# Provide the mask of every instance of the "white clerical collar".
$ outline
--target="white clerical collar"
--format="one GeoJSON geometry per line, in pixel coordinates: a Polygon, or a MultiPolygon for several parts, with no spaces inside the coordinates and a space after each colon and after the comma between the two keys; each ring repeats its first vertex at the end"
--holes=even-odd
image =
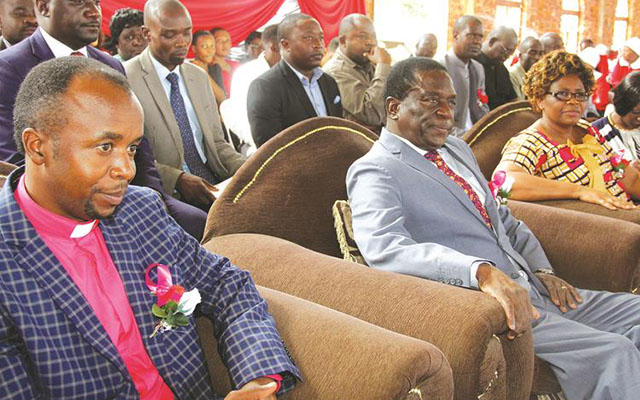
{"type": "Polygon", "coordinates": [[[3,36],[2,39],[2,40],[5,45],[5,48],[9,48],[13,45],[7,41],[3,36]]]}
{"type": "Polygon", "coordinates": [[[74,239],[75,238],[81,238],[89,234],[93,228],[97,221],[98,220],[93,220],[89,222],[82,224],[77,224],[73,230],[70,236],[70,238],[74,239]]]}
{"type": "Polygon", "coordinates": [[[54,38],[43,29],[39,28],[46,43],[53,53],[55,58],[70,56],[74,52],[81,52],[84,56],[88,56],[86,46],[76,50],[72,49],[63,43],[54,38]]]}

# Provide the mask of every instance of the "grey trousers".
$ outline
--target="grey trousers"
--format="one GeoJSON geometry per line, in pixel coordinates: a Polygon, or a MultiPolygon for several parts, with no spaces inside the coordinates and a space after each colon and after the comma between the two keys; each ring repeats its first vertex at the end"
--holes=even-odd
{"type": "Polygon", "coordinates": [[[626,293],[614,293],[578,289],[584,301],[576,310],[571,310],[563,314],[547,297],[540,295],[536,289],[531,289],[532,304],[539,310],[541,318],[533,323],[533,336],[536,355],[550,364],[568,400],[596,399],[600,400],[613,399],[627,400],[640,398],[640,296],[626,293]]]}

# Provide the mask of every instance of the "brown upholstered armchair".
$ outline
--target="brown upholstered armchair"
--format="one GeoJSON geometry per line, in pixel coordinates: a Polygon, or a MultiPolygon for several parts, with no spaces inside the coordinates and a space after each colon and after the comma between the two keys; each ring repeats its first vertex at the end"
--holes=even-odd
{"type": "MultiPolygon", "coordinates": [[[[534,111],[528,101],[518,101],[503,105],[493,110],[484,116],[465,134],[464,139],[472,149],[483,173],[488,180],[501,159],[501,151],[508,140],[540,118],[540,114],[534,111]]],[[[575,200],[548,200],[537,203],[546,205],[595,214],[633,222],[640,223],[640,210],[622,210],[612,211],[598,205],[575,200]]]]}
{"type": "MultiPolygon", "coordinates": [[[[387,330],[331,309],[267,288],[259,287],[259,291],[268,304],[269,312],[273,315],[281,335],[302,373],[304,381],[282,398],[292,400],[332,400],[336,399],[407,400],[436,399],[447,400],[453,398],[453,378],[451,369],[445,355],[432,344],[387,330]]],[[[225,394],[231,390],[231,384],[227,370],[219,355],[211,321],[205,317],[197,317],[196,326],[216,393],[225,394]]],[[[0,161],[0,186],[4,184],[7,176],[17,166],[0,161]]]]}
{"type": "MultiPolygon", "coordinates": [[[[530,333],[513,341],[506,340],[506,323],[503,311],[495,300],[481,293],[412,277],[388,273],[364,267],[342,260],[334,228],[331,208],[336,199],[346,199],[345,176],[348,165],[367,152],[376,138],[374,134],[354,123],[336,118],[317,118],[300,123],[282,132],[259,149],[238,172],[211,209],[204,240],[207,247],[227,256],[253,273],[257,283],[327,306],[388,329],[427,341],[441,349],[448,359],[453,371],[457,399],[523,399],[529,396],[534,369],[532,339],[530,333]]],[[[554,393],[560,389],[548,366],[541,362],[540,374],[536,380],[535,393],[554,393]]],[[[521,214],[526,214],[531,208],[523,208],[521,214]]]]}
{"type": "MultiPolygon", "coordinates": [[[[270,289],[259,287],[260,293],[268,302],[269,310],[275,318],[279,331],[293,358],[297,362],[304,379],[295,389],[280,398],[291,400],[325,400],[348,399],[387,400],[453,399],[453,381],[450,367],[445,357],[435,346],[420,340],[384,329],[331,309],[270,289]]],[[[227,393],[232,389],[227,371],[219,356],[211,321],[201,316],[197,321],[197,328],[216,393],[227,393]]]]}

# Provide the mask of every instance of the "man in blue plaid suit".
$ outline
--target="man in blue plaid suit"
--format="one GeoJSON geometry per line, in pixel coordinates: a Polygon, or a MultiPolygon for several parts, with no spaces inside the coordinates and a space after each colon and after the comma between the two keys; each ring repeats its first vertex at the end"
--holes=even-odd
{"type": "MultiPolygon", "coordinates": [[[[188,326],[175,328],[150,337],[158,321],[151,311],[156,299],[145,284],[145,269],[154,262],[170,266],[172,282],[190,290],[197,287],[203,299],[196,310],[212,319],[222,358],[237,389],[227,394],[226,400],[275,399],[276,395],[291,389],[300,375],[282,342],[265,302],[259,295],[249,274],[235,267],[226,259],[206,251],[168,215],[160,198],[152,190],[127,185],[135,173],[134,154],[142,135],[142,108],[123,77],[95,60],[79,57],[64,57],[42,63],[30,72],[18,93],[15,110],[16,142],[26,155],[26,163],[9,176],[0,194],[0,399],[138,399],[217,399],[210,385],[208,372],[191,315],[188,326]],[[80,261],[59,258],[38,227],[20,199],[18,185],[39,208],[82,226],[94,219],[91,230],[104,240],[108,261],[112,261],[126,293],[125,302],[132,312],[142,345],[162,382],[171,391],[169,396],[144,396],[121,348],[117,346],[99,318],[100,308],[88,301],[94,293],[82,291],[67,266],[80,261]]],[[[73,252],[84,243],[72,234],[64,244],[68,252],[73,252]]],[[[93,266],[88,264],[77,266],[85,272],[93,266]]],[[[108,264],[99,259],[95,265],[108,264]]],[[[54,232],[59,226],[48,226],[54,232]]]]}

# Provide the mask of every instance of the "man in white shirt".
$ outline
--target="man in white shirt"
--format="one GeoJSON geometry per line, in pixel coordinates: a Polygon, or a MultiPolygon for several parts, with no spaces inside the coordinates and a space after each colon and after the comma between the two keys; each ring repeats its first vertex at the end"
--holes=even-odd
{"type": "Polygon", "coordinates": [[[278,24],[266,27],[262,33],[262,44],[264,51],[257,58],[242,65],[235,71],[232,79],[231,86],[230,99],[221,105],[221,112],[223,119],[228,127],[244,142],[248,144],[245,154],[249,155],[256,151],[256,146],[253,140],[247,114],[247,97],[249,86],[253,80],[267,71],[273,66],[279,62],[281,58],[277,36],[278,24]]]}

